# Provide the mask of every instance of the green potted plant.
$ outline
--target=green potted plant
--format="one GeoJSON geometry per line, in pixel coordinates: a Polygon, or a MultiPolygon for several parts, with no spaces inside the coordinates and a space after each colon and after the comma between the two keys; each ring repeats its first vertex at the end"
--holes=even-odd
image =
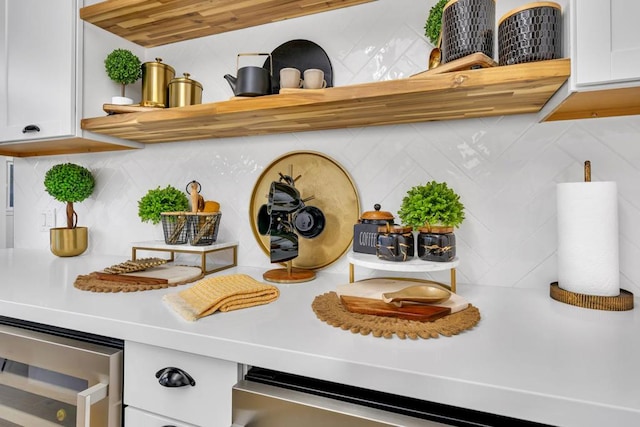
{"type": "Polygon", "coordinates": [[[153,224],[157,224],[162,221],[164,235],[166,244],[183,244],[187,242],[187,211],[189,208],[189,201],[185,193],[168,184],[164,189],[159,187],[149,190],[138,202],[138,215],[143,222],[149,222],[153,224]]]}
{"type": "Polygon", "coordinates": [[[438,2],[431,8],[427,19],[425,25],[425,34],[431,42],[435,47],[439,47],[442,21],[442,16],[444,7],[449,0],[438,0],[438,2]]]}
{"type": "Polygon", "coordinates": [[[454,260],[456,253],[456,241],[453,230],[461,224],[465,218],[463,205],[460,201],[459,195],[444,183],[432,181],[423,185],[419,185],[411,188],[403,200],[398,214],[403,224],[412,226],[419,231],[417,239],[418,255],[421,260],[436,262],[448,262],[454,260]]]}
{"type": "Polygon", "coordinates": [[[418,228],[428,226],[432,227],[437,226],[443,226],[449,228],[458,227],[463,221],[465,217],[464,212],[464,206],[460,201],[460,196],[455,191],[448,187],[446,183],[440,183],[435,181],[431,181],[423,185],[419,185],[411,188],[407,193],[403,200],[398,214],[403,224],[418,228]]]}
{"type": "Polygon", "coordinates": [[[50,229],[50,246],[53,253],[58,256],[78,256],[86,250],[88,242],[88,227],[77,227],[78,217],[73,204],[84,200],[92,194],[95,186],[95,180],[90,170],[79,165],[71,163],[57,164],[45,173],[44,184],[47,193],[59,201],[66,203],[66,211],[67,227],[50,229]]]}
{"type": "Polygon", "coordinates": [[[141,61],[137,56],[130,51],[125,49],[115,49],[105,58],[105,66],[106,72],[109,78],[117,83],[121,84],[121,96],[117,97],[112,97],[112,103],[122,105],[129,104],[133,104],[133,100],[129,98],[125,97],[125,89],[126,85],[135,83],[142,75],[141,61]]]}

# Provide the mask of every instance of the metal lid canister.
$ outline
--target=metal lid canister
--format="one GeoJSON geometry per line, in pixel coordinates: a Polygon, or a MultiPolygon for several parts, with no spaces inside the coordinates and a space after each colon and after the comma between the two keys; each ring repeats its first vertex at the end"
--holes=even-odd
{"type": "Polygon", "coordinates": [[[161,58],[156,58],[156,62],[146,62],[142,64],[142,99],[141,106],[168,107],[168,88],[169,82],[175,77],[175,70],[170,66],[163,63],[161,58]]]}
{"type": "Polygon", "coordinates": [[[394,223],[394,216],[389,212],[380,210],[381,208],[380,204],[374,204],[374,211],[367,211],[363,213],[360,218],[360,223],[367,224],[378,224],[382,225],[394,223]]]}
{"type": "Polygon", "coordinates": [[[189,78],[190,74],[188,73],[183,73],[183,77],[173,78],[169,84],[169,106],[170,108],[190,105],[201,104],[202,98],[203,86],[198,82],[189,78]]]}

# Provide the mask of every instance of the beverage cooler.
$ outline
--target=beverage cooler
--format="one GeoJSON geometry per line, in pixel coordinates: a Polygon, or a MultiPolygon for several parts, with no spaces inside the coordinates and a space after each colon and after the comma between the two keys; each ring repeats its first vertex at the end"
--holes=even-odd
{"type": "Polygon", "coordinates": [[[8,318],[0,316],[0,426],[5,427],[23,426],[28,427],[65,426],[120,427],[122,422],[123,341],[8,318]]]}

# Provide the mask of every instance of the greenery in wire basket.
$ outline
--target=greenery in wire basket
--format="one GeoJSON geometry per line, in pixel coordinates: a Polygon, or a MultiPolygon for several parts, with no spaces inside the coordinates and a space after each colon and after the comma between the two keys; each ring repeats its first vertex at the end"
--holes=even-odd
{"type": "Polygon", "coordinates": [[[166,212],[174,212],[187,211],[189,208],[189,201],[185,193],[169,185],[165,189],[158,188],[149,190],[146,195],[141,198],[138,202],[138,214],[142,222],[150,222],[157,225],[161,220],[161,213],[166,212]]]}
{"type": "Polygon", "coordinates": [[[443,9],[446,4],[449,0],[438,0],[438,2],[431,8],[427,19],[425,25],[425,34],[429,39],[434,46],[438,47],[438,41],[440,36],[441,30],[442,19],[443,9]]]}
{"type": "Polygon", "coordinates": [[[66,214],[67,216],[67,228],[76,228],[77,224],[77,214],[74,209],[73,202],[81,202],[91,195],[95,186],[95,180],[91,172],[87,169],[79,165],[70,163],[59,164],[54,166],[46,172],[44,180],[45,191],[57,200],[67,204],[66,214]]]}
{"type": "Polygon", "coordinates": [[[403,200],[398,214],[403,224],[412,226],[416,228],[422,227],[426,225],[442,225],[454,227],[458,227],[465,218],[464,211],[464,206],[460,201],[460,197],[444,183],[439,183],[434,180],[423,185],[412,187],[407,193],[403,200]]]}
{"type": "Polygon", "coordinates": [[[105,67],[108,77],[112,80],[122,85],[121,92],[121,96],[125,97],[125,86],[136,82],[142,75],[141,61],[137,56],[130,51],[125,49],[115,49],[105,58],[105,67]]]}

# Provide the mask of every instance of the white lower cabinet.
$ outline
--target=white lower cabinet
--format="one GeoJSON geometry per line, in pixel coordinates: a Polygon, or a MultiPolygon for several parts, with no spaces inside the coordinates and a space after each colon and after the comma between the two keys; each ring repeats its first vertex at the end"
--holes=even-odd
{"type": "Polygon", "coordinates": [[[183,426],[216,427],[231,425],[232,402],[232,388],[238,381],[238,367],[236,363],[158,347],[126,341],[125,346],[124,383],[125,422],[127,427],[150,426],[148,427],[183,426]]]}

